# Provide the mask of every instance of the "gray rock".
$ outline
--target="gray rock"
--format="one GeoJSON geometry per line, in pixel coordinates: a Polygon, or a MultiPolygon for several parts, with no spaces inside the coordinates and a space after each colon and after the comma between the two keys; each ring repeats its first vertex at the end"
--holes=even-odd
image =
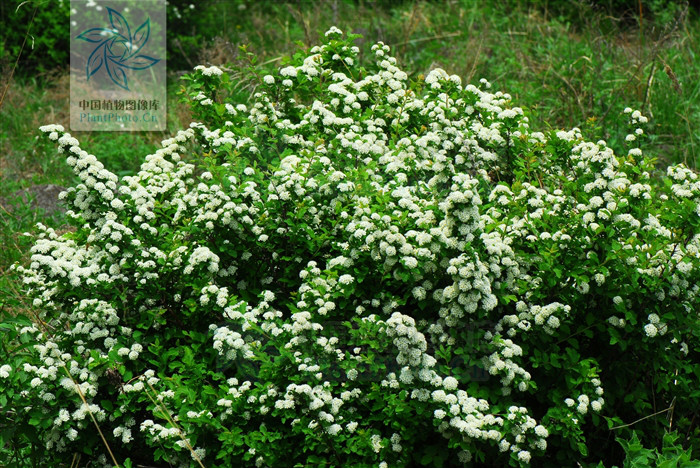
{"type": "Polygon", "coordinates": [[[60,202],[58,198],[59,193],[66,188],[53,184],[47,184],[45,185],[35,185],[15,192],[6,198],[0,197],[0,211],[5,211],[11,213],[21,206],[29,204],[32,210],[41,210],[48,216],[65,213],[66,209],[60,202]]]}

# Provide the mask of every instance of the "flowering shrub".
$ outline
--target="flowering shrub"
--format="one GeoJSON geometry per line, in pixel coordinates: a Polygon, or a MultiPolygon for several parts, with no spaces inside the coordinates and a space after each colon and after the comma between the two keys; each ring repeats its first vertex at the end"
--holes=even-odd
{"type": "Polygon", "coordinates": [[[502,92],[491,93],[485,79],[478,88],[438,69],[412,84],[382,43],[372,46],[373,63],[361,68],[353,40],[332,27],[323,44],[262,78],[250,106],[225,102],[230,78],[217,67],[196,67],[184,91],[199,119],[147,158],[137,176],[117,178],[58,124],[42,127],[83,182],[64,193],[76,230],[61,235],[42,225],[28,267],[17,267],[39,317],[15,332],[19,346],[0,370],[0,387],[5,400],[0,421],[26,420],[33,430],[33,460],[44,467],[70,463],[77,454],[106,466],[123,462],[180,466],[351,466],[355,467],[572,465],[620,455],[609,427],[630,424],[647,443],[661,441],[665,427],[696,435],[698,350],[700,179],[684,166],[670,167],[665,176],[654,176],[652,161],[639,150],[645,116],[630,110],[629,154],[616,155],[602,142],[587,142],[578,131],[532,132],[525,114],[502,92]]]}

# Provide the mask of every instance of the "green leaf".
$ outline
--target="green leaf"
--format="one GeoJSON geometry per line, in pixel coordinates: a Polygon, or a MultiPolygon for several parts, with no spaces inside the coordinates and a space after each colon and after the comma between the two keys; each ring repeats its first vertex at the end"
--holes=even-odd
{"type": "Polygon", "coordinates": [[[588,455],[588,450],[586,444],[582,442],[578,442],[580,443],[577,443],[577,448],[579,452],[582,456],[587,457],[588,455]]]}

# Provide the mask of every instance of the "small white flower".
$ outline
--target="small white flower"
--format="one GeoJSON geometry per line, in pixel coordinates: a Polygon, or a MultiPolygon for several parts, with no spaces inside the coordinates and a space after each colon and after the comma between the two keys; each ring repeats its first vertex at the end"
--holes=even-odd
{"type": "Polygon", "coordinates": [[[531,455],[529,451],[519,451],[517,455],[519,460],[525,463],[529,463],[531,458],[531,455]]]}
{"type": "Polygon", "coordinates": [[[383,447],[382,440],[381,436],[376,434],[375,434],[371,436],[371,443],[373,450],[377,453],[379,453],[383,447]]]}
{"type": "Polygon", "coordinates": [[[461,463],[465,464],[471,461],[472,457],[471,453],[468,451],[461,450],[463,451],[458,452],[458,459],[461,463]]]}
{"type": "Polygon", "coordinates": [[[335,435],[339,433],[341,431],[342,427],[338,424],[332,424],[327,430],[327,432],[331,435],[335,435]]]}
{"type": "Polygon", "coordinates": [[[341,30],[335,26],[331,26],[329,30],[325,32],[325,36],[327,37],[331,35],[341,35],[343,34],[341,30]]]}
{"type": "Polygon", "coordinates": [[[548,437],[549,434],[547,430],[544,426],[540,425],[537,425],[535,428],[535,434],[540,437],[544,438],[548,437]]]}
{"type": "Polygon", "coordinates": [[[657,335],[658,331],[657,327],[654,324],[650,323],[644,326],[644,330],[645,334],[649,337],[653,337],[657,335]]]}
{"type": "Polygon", "coordinates": [[[346,285],[347,285],[351,284],[354,280],[353,276],[352,276],[348,274],[343,274],[338,280],[341,284],[346,285]]]}
{"type": "Polygon", "coordinates": [[[443,380],[443,386],[446,390],[451,391],[456,390],[458,386],[458,381],[453,377],[449,376],[444,379],[443,380]]]}

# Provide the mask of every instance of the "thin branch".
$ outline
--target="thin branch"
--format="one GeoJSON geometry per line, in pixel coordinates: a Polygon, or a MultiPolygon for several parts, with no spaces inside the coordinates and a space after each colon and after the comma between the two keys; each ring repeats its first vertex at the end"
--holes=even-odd
{"type": "Polygon", "coordinates": [[[423,42],[427,41],[453,37],[458,37],[462,35],[462,32],[457,32],[453,33],[450,33],[442,35],[438,35],[429,37],[420,38],[408,40],[392,44],[395,47],[402,45],[423,42]]]}
{"type": "Polygon", "coordinates": [[[261,63],[260,66],[265,65],[276,62],[282,60],[284,56],[281,56],[273,58],[261,63]]]}
{"type": "Polygon", "coordinates": [[[101,438],[108,451],[111,458],[116,468],[120,468],[121,467],[117,461],[96,420],[84,396],[80,387],[74,379],[64,364],[62,367],[66,374],[72,381],[81,399],[101,438]]]}
{"type": "MultiPolygon", "coordinates": [[[[164,406],[161,401],[154,399],[148,391],[146,391],[148,398],[158,407],[159,407],[168,422],[174,426],[178,430],[178,434],[183,442],[191,453],[192,456],[197,462],[201,468],[205,468],[200,458],[194,450],[185,436],[184,438],[184,433],[182,429],[174,420],[167,409],[164,406]]],[[[157,397],[158,393],[152,385],[146,379],[146,383],[157,397]]]]}
{"type": "MultiPolygon", "coordinates": [[[[0,109],[1,109],[8,89],[10,85],[15,71],[18,65],[19,60],[23,51],[28,36],[30,35],[29,32],[33,23],[34,18],[38,9],[38,4],[34,9],[23,42],[14,65],[11,71],[6,85],[0,98],[0,109]]],[[[17,11],[24,3],[28,2],[24,2],[18,6],[17,11]]]]}
{"type": "Polygon", "coordinates": [[[610,430],[614,430],[631,426],[647,419],[672,410],[674,408],[675,402],[670,406],[671,407],[665,409],[646,416],[631,423],[612,427],[610,430]]]}

